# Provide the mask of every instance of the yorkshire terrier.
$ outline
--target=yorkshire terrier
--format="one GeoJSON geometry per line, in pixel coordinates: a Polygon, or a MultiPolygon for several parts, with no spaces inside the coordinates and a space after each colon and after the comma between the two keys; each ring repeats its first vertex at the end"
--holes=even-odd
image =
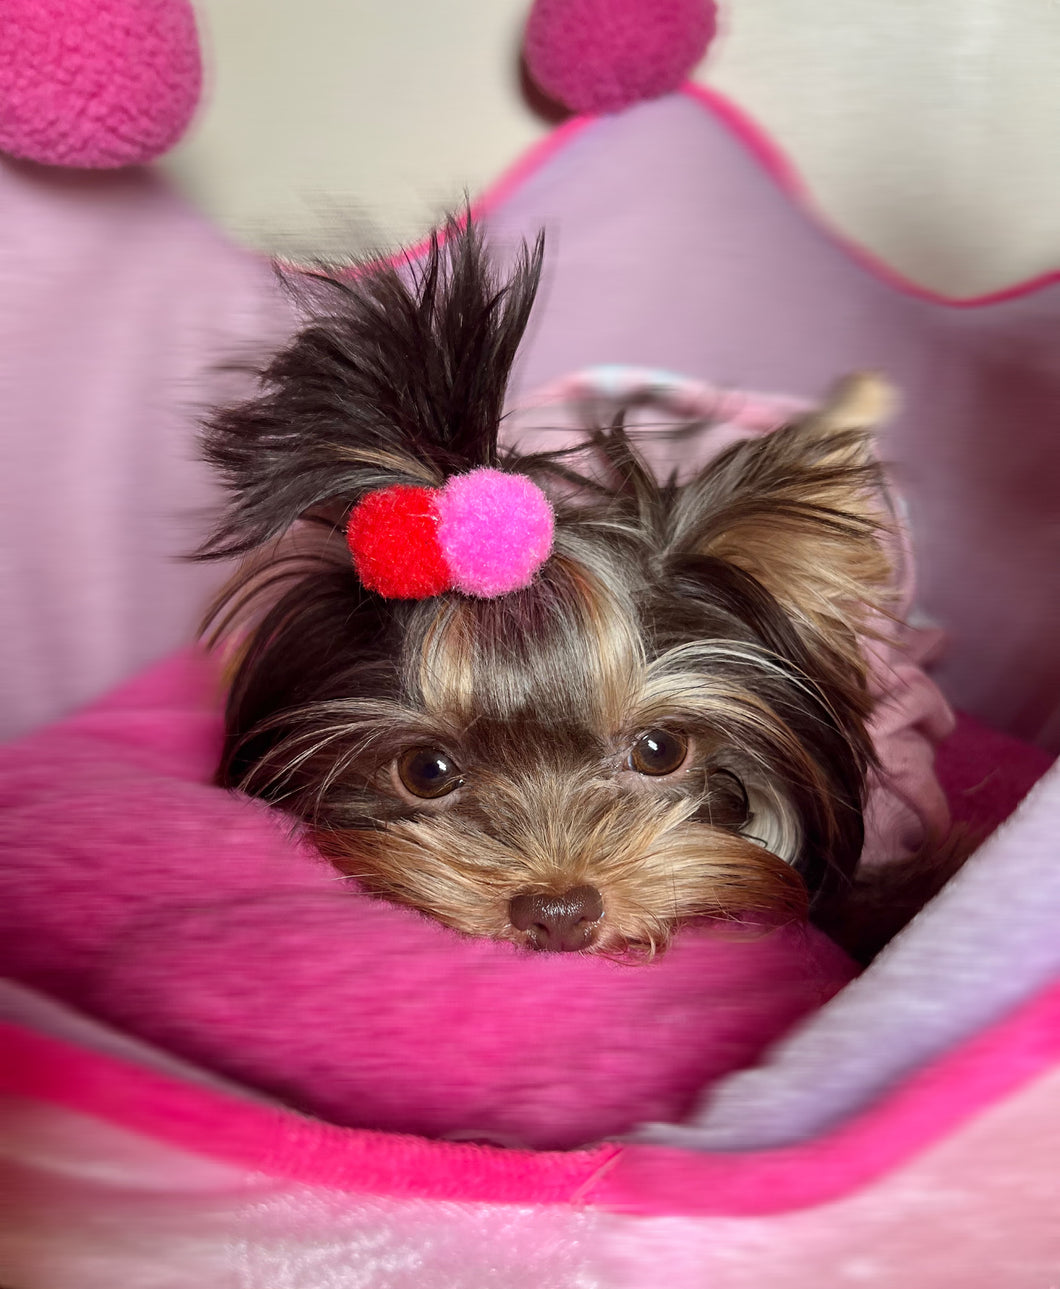
{"type": "Polygon", "coordinates": [[[472,224],[434,239],[422,263],[309,275],[308,317],[291,343],[265,366],[256,398],[214,414],[205,427],[205,454],[229,487],[230,503],[199,557],[245,558],[209,611],[210,634],[229,648],[226,738],[217,780],[290,811],[339,870],[378,895],[416,908],[459,931],[549,951],[658,952],[687,919],[758,914],[829,922],[850,892],[864,837],[863,802],[873,756],[864,636],[887,620],[893,577],[885,534],[888,514],[871,432],[886,400],[872,377],[845,382],[823,406],[771,434],[732,446],[687,481],[656,481],[619,418],[588,433],[581,451],[525,454],[498,442],[508,380],[540,282],[541,239],[502,277],[472,224]]]}

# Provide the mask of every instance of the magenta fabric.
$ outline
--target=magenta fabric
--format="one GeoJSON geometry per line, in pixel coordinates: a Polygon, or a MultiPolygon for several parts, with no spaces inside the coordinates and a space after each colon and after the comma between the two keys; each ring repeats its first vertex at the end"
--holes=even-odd
{"type": "Polygon", "coordinates": [[[108,169],[143,163],[163,155],[183,135],[200,97],[202,72],[194,14],[189,0],[6,0],[0,12],[0,151],[45,164],[93,169],[108,169]]]}
{"type": "Polygon", "coordinates": [[[812,1142],[768,1151],[710,1154],[648,1146],[604,1144],[588,1149],[554,1153],[420,1139],[339,1128],[166,1074],[12,1024],[0,1023],[0,1049],[9,1058],[0,1065],[0,1129],[25,1101],[69,1109],[113,1123],[200,1156],[288,1180],[380,1195],[529,1204],[575,1204],[643,1215],[766,1215],[826,1203],[877,1180],[1036,1080],[1053,1074],[1060,1060],[1060,985],[1031,999],[1002,1022],[928,1066],[872,1108],[812,1142]]]}
{"type": "Polygon", "coordinates": [[[938,780],[950,804],[954,822],[971,830],[972,836],[987,836],[1011,816],[1033,786],[1049,769],[1054,759],[1044,751],[1019,743],[965,714],[958,714],[954,732],[938,746],[934,766],[938,780]]]}
{"type": "Polygon", "coordinates": [[[812,928],[705,925],[688,928],[662,959],[635,968],[588,956],[533,954],[510,945],[463,938],[416,913],[370,898],[291,836],[291,824],[277,812],[209,785],[220,744],[219,687],[211,664],[195,653],[161,665],[95,707],[0,751],[0,972],[207,1067],[336,1123],[439,1136],[456,1134],[536,1147],[568,1147],[626,1132],[645,1119],[681,1119],[709,1082],[754,1060],[766,1045],[836,992],[855,972],[843,954],[812,928]]]}

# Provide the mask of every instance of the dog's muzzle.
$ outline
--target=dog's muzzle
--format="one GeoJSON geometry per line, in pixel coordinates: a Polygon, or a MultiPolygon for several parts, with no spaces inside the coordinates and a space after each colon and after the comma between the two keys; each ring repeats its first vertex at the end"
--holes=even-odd
{"type": "Polygon", "coordinates": [[[542,951],[575,952],[588,948],[595,938],[603,912],[602,897],[597,889],[589,884],[572,888],[561,894],[518,894],[509,902],[509,917],[513,926],[526,933],[531,947],[542,951]]]}

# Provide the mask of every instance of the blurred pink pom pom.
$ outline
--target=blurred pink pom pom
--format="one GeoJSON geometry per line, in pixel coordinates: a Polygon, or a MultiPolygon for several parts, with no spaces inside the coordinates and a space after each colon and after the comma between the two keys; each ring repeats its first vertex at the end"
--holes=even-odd
{"type": "Polygon", "coordinates": [[[574,111],[585,113],[614,112],[644,99],[655,98],[678,89],[703,56],[715,32],[715,8],[711,0],[536,0],[527,25],[524,47],[527,66],[535,82],[549,96],[574,111]]]}
{"type": "Polygon", "coordinates": [[[104,170],[143,163],[165,153],[185,131],[199,99],[202,78],[200,54],[194,15],[188,0],[7,0],[0,8],[0,151],[48,165],[104,170]]]}
{"type": "Polygon", "coordinates": [[[487,599],[526,587],[551,551],[554,525],[553,509],[544,494],[528,477],[484,467],[463,475],[453,476],[435,498],[439,519],[438,538],[456,590],[487,599]]]}

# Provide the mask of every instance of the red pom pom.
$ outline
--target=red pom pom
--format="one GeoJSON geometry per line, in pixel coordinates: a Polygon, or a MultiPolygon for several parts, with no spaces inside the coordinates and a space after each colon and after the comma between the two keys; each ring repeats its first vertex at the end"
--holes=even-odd
{"type": "Polygon", "coordinates": [[[549,96],[569,108],[581,113],[614,112],[639,101],[676,91],[703,56],[715,32],[715,9],[712,0],[537,0],[528,20],[524,46],[527,67],[536,82],[549,96]]]}
{"type": "Polygon", "coordinates": [[[347,539],[356,570],[364,586],[388,598],[401,599],[422,599],[437,595],[451,587],[451,575],[438,543],[438,518],[431,489],[408,486],[396,486],[366,495],[351,512],[347,532],[347,539]]]}

